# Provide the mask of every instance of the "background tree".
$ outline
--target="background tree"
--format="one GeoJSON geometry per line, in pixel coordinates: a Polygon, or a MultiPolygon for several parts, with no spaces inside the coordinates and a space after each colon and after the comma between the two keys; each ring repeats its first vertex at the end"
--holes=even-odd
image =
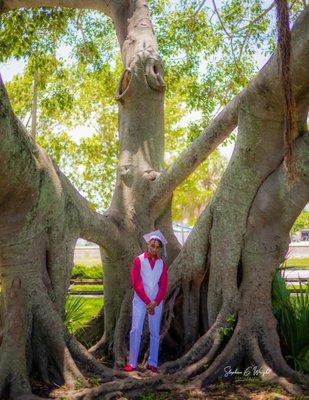
{"type": "MultiPolygon", "coordinates": [[[[38,117],[39,143],[50,152],[70,179],[95,206],[97,210],[104,211],[110,203],[117,162],[117,121],[115,113],[110,116],[116,85],[116,78],[120,73],[119,55],[111,21],[100,13],[89,10],[41,9],[28,11],[15,11],[5,15],[2,21],[1,38],[2,61],[12,55],[28,60],[35,51],[49,52],[51,63],[49,70],[45,67],[42,77],[51,77],[45,91],[41,84],[40,90],[43,103],[38,117]],[[94,146],[104,147],[104,143],[113,140],[114,146],[109,146],[103,157],[99,159],[90,152],[91,139],[87,140],[88,153],[73,144],[69,146],[64,135],[79,124],[84,125],[101,134],[94,139],[94,146]],[[63,46],[71,56],[63,60],[63,46]],[[106,126],[102,123],[109,119],[113,125],[106,126]],[[23,33],[15,29],[17,23],[23,33]],[[69,70],[64,67],[68,65],[72,66],[69,70]]],[[[239,89],[247,84],[249,79],[257,69],[253,56],[256,51],[263,53],[273,50],[273,27],[267,13],[263,16],[262,4],[258,2],[228,2],[221,11],[221,19],[225,24],[224,29],[216,16],[214,8],[205,4],[199,10],[200,2],[152,2],[151,6],[161,52],[165,62],[166,100],[165,107],[166,167],[201,132],[202,128],[210,119],[239,89]],[[192,123],[190,115],[192,111],[200,115],[199,120],[192,123]],[[233,39],[236,43],[231,46],[231,38],[226,35],[226,28],[233,33],[233,39]],[[237,66],[231,49],[238,53],[237,66]],[[242,23],[242,30],[234,29],[242,23]],[[191,43],[195,43],[193,52],[191,43]]],[[[210,157],[210,173],[207,172],[209,162],[205,163],[184,185],[177,189],[173,206],[173,219],[193,224],[201,209],[212,196],[218,177],[223,173],[218,156],[214,153],[210,157]],[[205,172],[209,178],[199,179],[201,174],[206,177],[205,172]]],[[[20,95],[19,78],[9,83],[7,87],[14,110],[30,127],[29,116],[31,111],[32,93],[29,86],[27,90],[28,98],[20,95]],[[23,103],[23,111],[19,108],[23,103]]],[[[31,86],[34,72],[25,74],[25,79],[31,86]]],[[[294,2],[292,13],[298,12],[300,3],[294,2]]]]}
{"type": "Polygon", "coordinates": [[[291,231],[291,234],[295,234],[299,233],[299,231],[305,228],[308,228],[309,224],[309,211],[303,210],[298,217],[295,222],[291,231]]]}

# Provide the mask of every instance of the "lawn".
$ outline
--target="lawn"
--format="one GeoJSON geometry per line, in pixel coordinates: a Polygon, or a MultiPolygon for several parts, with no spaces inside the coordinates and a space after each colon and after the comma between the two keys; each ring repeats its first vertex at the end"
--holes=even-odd
{"type": "Polygon", "coordinates": [[[306,282],[302,284],[302,286],[301,288],[299,284],[288,285],[286,286],[288,291],[290,291],[292,293],[298,293],[296,292],[300,293],[300,291],[305,291],[309,286],[308,280],[306,284],[306,282]]]}
{"type": "Polygon", "coordinates": [[[293,267],[302,268],[309,268],[309,258],[291,258],[293,259],[288,259],[284,264],[284,266],[289,268],[293,267]]]}
{"type": "Polygon", "coordinates": [[[90,285],[92,284],[83,285],[73,284],[70,286],[70,290],[71,292],[88,291],[99,291],[103,290],[103,285],[94,284],[90,285]]]}

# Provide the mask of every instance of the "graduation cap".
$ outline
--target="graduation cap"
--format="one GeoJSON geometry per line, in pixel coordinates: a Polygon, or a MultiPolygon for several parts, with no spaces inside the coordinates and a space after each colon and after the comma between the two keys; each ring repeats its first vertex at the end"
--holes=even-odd
{"type": "Polygon", "coordinates": [[[164,248],[164,255],[166,258],[166,247],[167,241],[163,235],[160,230],[155,230],[155,231],[148,233],[144,235],[143,236],[143,237],[147,243],[151,240],[154,239],[159,240],[162,244],[164,248]]]}

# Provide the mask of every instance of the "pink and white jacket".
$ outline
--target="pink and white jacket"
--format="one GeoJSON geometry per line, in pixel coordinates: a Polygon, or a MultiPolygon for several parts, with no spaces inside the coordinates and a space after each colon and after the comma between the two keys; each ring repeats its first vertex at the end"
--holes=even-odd
{"type": "Polygon", "coordinates": [[[168,270],[165,262],[160,257],[151,258],[149,253],[145,252],[134,258],[130,273],[131,283],[136,295],[147,305],[152,301],[156,301],[157,305],[163,300],[166,294],[167,286],[167,272],[168,270]]]}

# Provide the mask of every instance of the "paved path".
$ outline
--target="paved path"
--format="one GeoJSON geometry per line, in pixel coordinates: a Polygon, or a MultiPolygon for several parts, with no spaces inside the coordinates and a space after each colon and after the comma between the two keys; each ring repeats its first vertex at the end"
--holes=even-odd
{"type": "Polygon", "coordinates": [[[283,275],[287,281],[290,278],[299,278],[297,277],[304,278],[309,278],[309,269],[285,269],[283,273],[283,275]]]}

